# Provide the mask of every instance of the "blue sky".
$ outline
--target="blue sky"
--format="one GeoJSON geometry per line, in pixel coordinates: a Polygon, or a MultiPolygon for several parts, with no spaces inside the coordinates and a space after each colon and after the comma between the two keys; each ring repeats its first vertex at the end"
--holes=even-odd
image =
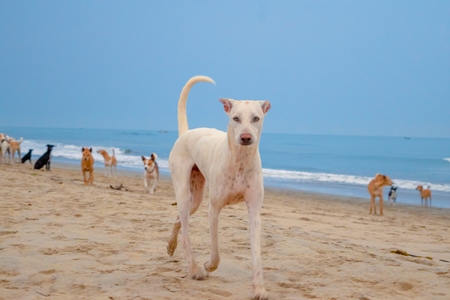
{"type": "Polygon", "coordinates": [[[4,1],[0,2],[0,126],[13,126],[106,128],[156,130],[177,128],[176,111],[178,96],[185,82],[193,75],[209,75],[218,85],[200,83],[193,88],[188,101],[188,118],[190,127],[214,127],[225,130],[228,119],[218,98],[270,100],[272,107],[265,120],[264,132],[317,134],[399,136],[450,137],[450,1],[176,1],[4,1]]]}

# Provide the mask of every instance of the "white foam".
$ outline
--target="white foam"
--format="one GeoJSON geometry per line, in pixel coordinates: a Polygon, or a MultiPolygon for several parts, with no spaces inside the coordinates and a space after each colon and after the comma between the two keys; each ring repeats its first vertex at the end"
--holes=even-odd
{"type": "MultiPolygon", "coordinates": [[[[280,179],[284,179],[296,182],[304,182],[319,183],[317,182],[342,184],[355,185],[362,185],[366,186],[372,179],[372,177],[357,176],[340,174],[320,173],[316,173],[292,171],[283,170],[263,169],[263,174],[265,178],[280,179]]],[[[391,178],[395,186],[398,186],[403,189],[409,189],[414,190],[419,184],[426,187],[430,185],[432,190],[446,192],[450,192],[450,184],[439,184],[428,182],[423,182],[391,178]]]]}
{"type": "MultiPolygon", "coordinates": [[[[330,183],[339,184],[367,186],[372,177],[358,176],[341,174],[321,173],[317,173],[294,171],[270,169],[263,169],[263,176],[267,178],[292,182],[330,183]]],[[[58,157],[66,159],[80,161],[82,156],[81,147],[73,145],[67,145],[59,143],[54,143],[55,146],[52,151],[53,157],[58,157]]],[[[431,186],[431,190],[446,192],[450,192],[450,184],[439,184],[428,182],[423,182],[391,178],[395,185],[403,189],[409,189],[414,190],[419,185],[426,186],[431,186]]],[[[125,154],[125,151],[119,148],[114,148],[117,160],[118,160],[118,165],[138,169],[142,169],[142,161],[140,155],[133,155],[125,154]]],[[[47,149],[45,141],[39,141],[25,140],[22,144],[22,149],[25,154],[31,147],[34,156],[41,156],[47,149]]],[[[92,146],[94,159],[98,162],[103,162],[102,156],[95,151],[103,149],[107,150],[110,155],[112,154],[111,147],[96,146],[92,146]]],[[[158,158],[158,163],[162,171],[168,172],[168,160],[163,158],[158,158]]],[[[450,162],[450,158],[443,158],[446,160],[450,162]]]]}
{"type": "MultiPolygon", "coordinates": [[[[53,143],[55,146],[52,151],[52,156],[55,158],[61,158],[80,161],[82,157],[82,151],[80,146],[62,144],[60,143],[53,143]]],[[[119,148],[114,148],[115,152],[115,155],[119,165],[128,167],[141,169],[143,164],[142,163],[141,156],[131,155],[125,154],[125,151],[119,148]]],[[[40,156],[47,151],[46,142],[27,140],[23,142],[21,147],[25,154],[29,149],[33,149],[33,156],[40,156]]],[[[112,147],[96,146],[92,146],[92,154],[96,162],[103,162],[103,157],[97,153],[97,150],[104,149],[112,156],[112,147]]],[[[163,159],[158,159],[158,164],[161,168],[165,168],[168,170],[168,161],[163,159]]]]}

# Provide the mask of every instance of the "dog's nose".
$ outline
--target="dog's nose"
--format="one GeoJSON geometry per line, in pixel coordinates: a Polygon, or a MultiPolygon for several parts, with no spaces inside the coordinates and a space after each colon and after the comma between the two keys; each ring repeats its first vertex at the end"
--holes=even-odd
{"type": "Polygon", "coordinates": [[[247,145],[251,144],[252,136],[250,133],[244,133],[240,135],[241,143],[241,144],[246,145],[247,145]]]}

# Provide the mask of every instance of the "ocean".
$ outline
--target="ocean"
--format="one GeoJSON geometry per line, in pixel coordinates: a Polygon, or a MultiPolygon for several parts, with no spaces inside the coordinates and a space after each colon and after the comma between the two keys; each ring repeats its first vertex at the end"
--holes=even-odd
{"type": "MultiPolygon", "coordinates": [[[[432,206],[450,209],[450,139],[438,138],[352,136],[284,134],[263,133],[259,147],[262,161],[265,186],[362,198],[369,199],[367,185],[376,173],[388,175],[397,187],[397,203],[421,205],[419,192],[415,190],[416,185],[430,186],[433,192],[432,206]]],[[[169,175],[168,158],[172,146],[177,137],[177,131],[82,129],[29,128],[21,127],[1,127],[0,131],[16,138],[23,137],[22,154],[33,148],[33,162],[46,151],[46,144],[50,143],[56,146],[52,151],[54,161],[79,164],[81,157],[81,147],[92,147],[97,168],[103,173],[103,159],[95,150],[104,149],[110,153],[114,147],[118,163],[118,169],[142,171],[141,155],[148,157],[152,152],[157,154],[161,173],[169,175]]],[[[385,188],[385,200],[390,188],[385,188]]]]}

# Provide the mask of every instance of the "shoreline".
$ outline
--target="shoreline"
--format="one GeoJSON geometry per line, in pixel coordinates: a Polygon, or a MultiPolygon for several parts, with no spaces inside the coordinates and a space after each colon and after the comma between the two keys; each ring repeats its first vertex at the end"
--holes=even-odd
{"type": "MultiPolygon", "coordinates": [[[[290,185],[278,184],[270,184],[265,183],[265,192],[281,192],[285,191],[296,194],[299,196],[316,195],[324,198],[344,200],[345,201],[356,201],[359,203],[367,203],[367,207],[369,207],[370,200],[370,196],[367,192],[367,198],[351,195],[345,195],[330,193],[311,191],[295,188],[290,185]]],[[[120,174],[127,176],[143,176],[143,170],[139,171],[130,167],[126,168],[122,167],[116,171],[120,174]]],[[[80,169],[79,165],[75,163],[57,162],[52,162],[52,166],[72,170],[76,170],[80,169]]],[[[415,207],[421,207],[419,200],[416,205],[409,202],[404,203],[400,202],[396,202],[395,206],[399,206],[406,207],[410,206],[415,207]]],[[[170,174],[166,172],[160,172],[160,180],[165,180],[171,182],[170,174]]],[[[104,169],[103,164],[99,167],[97,161],[95,167],[97,175],[103,176],[104,169]]],[[[427,209],[450,209],[450,202],[449,207],[443,206],[445,207],[428,206],[427,209]]],[[[387,200],[387,196],[384,199],[384,207],[390,206],[387,200]]],[[[384,191],[386,195],[389,187],[385,187],[384,191]]],[[[379,204],[379,201],[377,197],[377,208],[379,204]]],[[[418,191],[416,196],[419,197],[418,191]]],[[[307,185],[306,183],[301,185],[307,185]]]]}
{"type": "MultiPolygon", "coordinates": [[[[252,294],[251,283],[252,273],[247,210],[243,203],[223,208],[219,220],[219,247],[222,260],[219,268],[203,281],[192,280],[186,275],[187,265],[180,243],[172,258],[167,255],[166,247],[177,213],[173,191],[169,178],[160,180],[155,195],[145,194],[142,176],[139,172],[119,172],[116,178],[105,177],[102,169],[97,168],[93,186],[84,186],[81,171],[76,165],[65,166],[53,162],[51,172],[32,170],[29,165],[0,165],[0,185],[3,191],[0,206],[0,299],[189,299],[250,299],[252,294]],[[113,190],[109,186],[123,184],[128,190],[113,190]]],[[[450,219],[447,209],[409,205],[385,206],[385,216],[368,215],[369,203],[356,198],[307,193],[283,189],[267,188],[261,216],[262,222],[261,248],[265,281],[271,299],[449,299],[450,247],[448,243],[450,219]],[[407,252],[417,257],[391,253],[398,250],[407,252]]],[[[209,258],[208,200],[206,196],[197,213],[190,217],[190,231],[194,254],[201,265],[209,258]]]]}

